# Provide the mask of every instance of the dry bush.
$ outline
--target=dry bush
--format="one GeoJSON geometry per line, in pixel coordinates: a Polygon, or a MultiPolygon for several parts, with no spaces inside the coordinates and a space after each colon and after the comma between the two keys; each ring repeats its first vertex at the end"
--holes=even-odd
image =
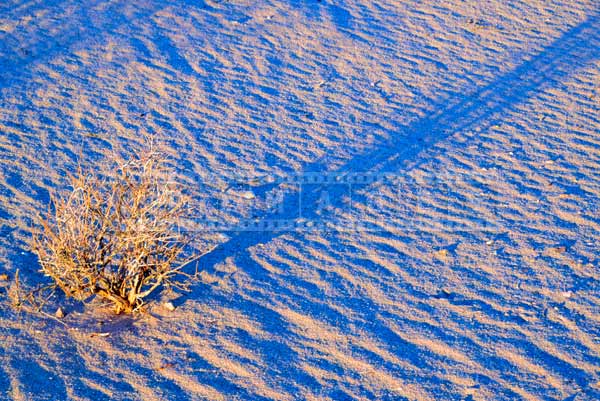
{"type": "Polygon", "coordinates": [[[181,259],[189,239],[180,230],[180,222],[185,213],[188,197],[182,193],[182,188],[168,179],[172,172],[164,155],[150,150],[144,154],[135,155],[127,160],[115,156],[109,163],[109,169],[103,172],[84,173],[80,168],[76,175],[69,176],[71,190],[51,197],[52,205],[47,215],[41,218],[39,232],[34,236],[32,249],[38,256],[42,272],[53,280],[55,285],[68,296],[83,301],[95,295],[113,303],[116,313],[129,313],[137,310],[151,293],[163,285],[181,285],[185,283],[173,279],[190,260],[181,259]]]}

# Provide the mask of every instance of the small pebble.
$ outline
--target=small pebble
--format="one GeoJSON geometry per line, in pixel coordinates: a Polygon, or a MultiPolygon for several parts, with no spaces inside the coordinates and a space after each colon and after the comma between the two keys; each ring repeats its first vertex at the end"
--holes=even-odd
{"type": "Polygon", "coordinates": [[[65,317],[65,314],[63,310],[59,307],[56,311],[55,313],[55,317],[58,317],[56,318],[61,319],[65,317]]]}
{"type": "Polygon", "coordinates": [[[253,192],[249,191],[244,191],[246,192],[242,192],[240,195],[242,198],[250,200],[255,198],[255,194],[253,192]]]}
{"type": "Polygon", "coordinates": [[[172,302],[165,302],[163,305],[165,308],[166,309],[170,311],[174,311],[175,309],[175,307],[172,302]]]}
{"type": "Polygon", "coordinates": [[[0,274],[0,281],[8,281],[9,279],[9,278],[8,274],[0,274]]]}
{"type": "Polygon", "coordinates": [[[446,258],[448,255],[448,250],[446,249],[441,249],[436,252],[436,255],[441,258],[446,258]]]}
{"type": "Polygon", "coordinates": [[[562,253],[566,252],[567,248],[564,246],[560,246],[553,248],[554,252],[558,253],[562,253]]]}

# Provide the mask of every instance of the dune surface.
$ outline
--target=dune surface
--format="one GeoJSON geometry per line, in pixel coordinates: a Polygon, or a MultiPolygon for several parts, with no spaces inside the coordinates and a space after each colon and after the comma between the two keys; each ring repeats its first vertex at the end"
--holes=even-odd
{"type": "Polygon", "coordinates": [[[238,1],[10,0],[0,3],[0,275],[0,326],[0,400],[464,400],[591,401],[600,399],[600,4],[595,0],[462,1],[358,0],[238,1]],[[198,261],[200,280],[187,292],[162,292],[145,313],[115,316],[93,302],[82,306],[58,294],[48,302],[49,316],[22,312],[10,305],[8,291],[17,271],[25,284],[46,282],[28,245],[35,214],[47,210],[50,194],[66,186],[66,175],[80,165],[92,168],[116,150],[139,150],[148,136],[160,137],[177,170],[175,179],[189,186],[197,211],[188,228],[198,233],[197,250],[214,249],[198,261]],[[60,305],[67,315],[58,321],[51,316],[60,305]]]}

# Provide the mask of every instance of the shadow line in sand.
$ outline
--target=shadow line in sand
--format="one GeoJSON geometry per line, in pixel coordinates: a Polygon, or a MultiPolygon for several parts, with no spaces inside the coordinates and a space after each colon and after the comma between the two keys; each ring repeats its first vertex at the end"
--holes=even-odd
{"type": "MultiPolygon", "coordinates": [[[[456,93],[453,98],[444,102],[430,115],[398,130],[389,140],[372,150],[352,159],[339,168],[334,173],[402,173],[418,166],[427,159],[422,153],[459,132],[489,123],[496,116],[525,101],[546,87],[556,85],[580,68],[599,58],[600,54],[596,50],[600,45],[600,14],[595,13],[580,24],[565,33],[558,39],[539,53],[516,68],[470,94],[456,93]]],[[[287,231],[258,231],[232,232],[231,238],[200,259],[202,269],[220,275],[216,266],[229,258],[234,258],[238,266],[267,287],[279,299],[290,297],[308,316],[317,316],[327,324],[344,328],[350,324],[345,316],[327,305],[304,297],[299,297],[272,277],[268,271],[253,259],[250,249],[256,245],[265,243],[284,234],[291,234],[287,231]]],[[[405,341],[390,330],[376,313],[376,306],[369,299],[347,306],[372,323],[365,329],[379,338],[383,337],[394,353],[407,357],[411,364],[428,368],[422,360],[423,350],[411,343],[405,341]]],[[[570,377],[583,387],[593,379],[583,370],[577,369],[540,350],[534,349],[546,363],[552,362],[564,377],[570,377]]],[[[312,203],[302,205],[303,217],[316,220],[320,217],[315,211],[319,193],[315,191],[301,199],[312,203]]],[[[293,339],[298,336],[284,316],[272,316],[276,332],[293,339]]],[[[221,299],[226,304],[247,312],[257,307],[264,308],[257,301],[221,299]]],[[[470,338],[446,333],[437,328],[439,338],[446,338],[449,343],[457,341],[478,349],[470,338]]],[[[335,189],[334,185],[329,191],[333,207],[341,207],[345,189],[335,189]]],[[[287,356],[284,363],[287,370],[295,370],[295,352],[285,344],[282,350],[287,356]]],[[[295,210],[300,207],[298,193],[292,193],[283,199],[284,204],[291,205],[290,209],[295,210]]],[[[200,285],[194,293],[185,297],[201,298],[213,296],[205,285],[200,285]]],[[[329,173],[326,167],[318,163],[305,166],[305,171],[329,173]]],[[[494,370],[501,371],[512,363],[501,358],[493,360],[494,370]]],[[[496,386],[509,398],[518,397],[512,390],[498,382],[496,386]]],[[[480,349],[472,354],[482,364],[491,362],[478,359],[487,354],[480,349]]],[[[451,383],[445,383],[440,379],[421,377],[422,382],[432,381],[452,387],[451,383]]],[[[266,221],[282,218],[280,214],[267,214],[261,217],[266,221]]],[[[470,306],[470,301],[449,300],[470,306]]],[[[491,306],[476,304],[489,312],[491,306]]],[[[292,219],[297,216],[290,214],[284,217],[292,219]]],[[[520,347],[535,347],[528,343],[520,347]]],[[[436,394],[446,397],[452,393],[436,394]]],[[[302,282],[293,285],[303,287],[302,282]]],[[[415,294],[424,297],[429,294],[415,294]]],[[[403,377],[403,372],[396,370],[403,377]]]]}
{"type": "MultiPolygon", "coordinates": [[[[419,154],[447,139],[456,133],[476,126],[522,102],[545,86],[555,85],[563,78],[573,73],[576,69],[597,59],[600,55],[597,50],[600,46],[600,13],[595,13],[587,18],[584,22],[571,29],[533,58],[489,84],[470,94],[456,93],[453,99],[445,100],[446,107],[440,107],[429,116],[401,129],[387,141],[371,151],[350,160],[333,173],[350,174],[355,173],[398,173],[418,166],[425,158],[419,158],[419,154]]],[[[269,241],[287,231],[268,231],[250,232],[234,232],[232,237],[200,259],[205,268],[210,269],[230,256],[245,252],[252,246],[269,241]]],[[[289,193],[281,202],[292,211],[302,209],[304,219],[319,219],[316,212],[319,192],[314,193],[303,194],[302,201],[309,199],[310,203],[301,205],[298,193],[289,193]]],[[[333,185],[329,192],[332,206],[339,207],[346,192],[345,188],[336,189],[333,185]]],[[[332,173],[318,163],[314,163],[303,169],[308,172],[332,173]]],[[[274,215],[268,214],[262,217],[263,222],[282,218],[280,214],[274,215]]],[[[299,216],[288,214],[283,218],[292,220],[299,216]]]]}
{"type": "MultiPolygon", "coordinates": [[[[474,127],[522,102],[545,86],[555,84],[572,72],[574,67],[588,63],[599,57],[597,50],[600,46],[600,31],[598,14],[594,14],[581,24],[571,30],[530,60],[478,90],[468,95],[457,93],[429,116],[401,129],[389,140],[371,151],[352,159],[335,172],[342,173],[385,172],[398,173],[416,167],[423,159],[420,154],[452,136],[456,132],[474,127]]],[[[207,270],[214,270],[215,266],[229,257],[237,258],[237,262],[254,277],[270,285],[272,289],[286,295],[293,295],[288,288],[282,288],[252,257],[249,251],[251,247],[273,239],[286,232],[269,231],[235,233],[230,239],[202,258],[202,267],[207,270]]],[[[261,323],[271,332],[278,332],[282,335],[291,336],[295,335],[288,321],[276,312],[254,302],[242,300],[223,299],[219,301],[232,305],[246,312],[253,311],[253,316],[263,316],[261,323]]],[[[400,338],[381,322],[373,312],[373,325],[367,328],[370,333],[379,333],[386,339],[394,353],[401,354],[416,366],[429,368],[421,359],[421,350],[400,338]]],[[[260,342],[253,338],[250,342],[268,356],[275,345],[279,346],[278,361],[273,360],[273,365],[286,363],[286,372],[296,375],[309,386],[314,388],[319,386],[312,377],[297,367],[295,352],[287,344],[260,342]]],[[[323,303],[317,303],[303,297],[299,297],[298,301],[307,314],[318,316],[327,323],[347,326],[351,323],[346,316],[323,303]]],[[[368,298],[358,304],[349,307],[358,311],[370,311],[376,308],[368,298]]],[[[223,391],[233,393],[240,391],[238,387],[224,379],[216,383],[223,391]]],[[[331,192],[334,207],[340,205],[343,193],[342,189],[331,192]]],[[[60,46],[41,53],[37,63],[59,52],[60,46]]],[[[318,163],[306,166],[305,171],[327,172],[326,167],[318,163]]],[[[311,209],[310,204],[304,205],[303,210],[307,210],[306,218],[319,218],[311,209]]],[[[293,206],[299,201],[294,193],[282,201],[293,206]]],[[[14,62],[12,68],[16,70],[27,67],[29,62],[14,62]]],[[[198,368],[204,369],[211,366],[198,355],[198,368]]],[[[320,194],[316,191],[307,198],[314,203],[320,194]]],[[[199,288],[191,296],[202,297],[204,288],[199,288]]],[[[68,45],[74,46],[79,39],[74,36],[68,45]]],[[[0,89],[8,84],[1,76],[0,89]]],[[[265,221],[281,216],[265,215],[265,221]]],[[[63,393],[62,385],[51,393],[63,393]]],[[[200,380],[211,381],[211,376],[207,375],[200,380]]],[[[95,32],[89,32],[90,38],[95,32]]]]}

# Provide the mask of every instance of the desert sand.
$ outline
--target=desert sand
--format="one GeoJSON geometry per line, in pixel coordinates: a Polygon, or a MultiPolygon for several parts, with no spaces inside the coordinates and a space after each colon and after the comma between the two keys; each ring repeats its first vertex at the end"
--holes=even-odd
{"type": "Polygon", "coordinates": [[[463,1],[353,0],[246,1],[6,0],[0,6],[0,274],[7,275],[0,282],[0,400],[465,400],[590,401],[600,399],[600,4],[594,0],[463,1]],[[48,316],[15,309],[6,295],[17,270],[26,285],[45,283],[29,244],[34,215],[48,209],[49,193],[65,188],[65,176],[80,164],[92,169],[117,147],[137,150],[145,136],[160,136],[179,173],[173,178],[189,186],[198,210],[188,229],[198,232],[197,251],[216,248],[197,262],[201,278],[188,293],[162,291],[144,313],[114,316],[93,302],[81,305],[58,294],[47,305],[48,316]],[[58,306],[67,314],[60,321],[51,317],[58,306]],[[276,230],[273,221],[288,225],[276,230]]]}

